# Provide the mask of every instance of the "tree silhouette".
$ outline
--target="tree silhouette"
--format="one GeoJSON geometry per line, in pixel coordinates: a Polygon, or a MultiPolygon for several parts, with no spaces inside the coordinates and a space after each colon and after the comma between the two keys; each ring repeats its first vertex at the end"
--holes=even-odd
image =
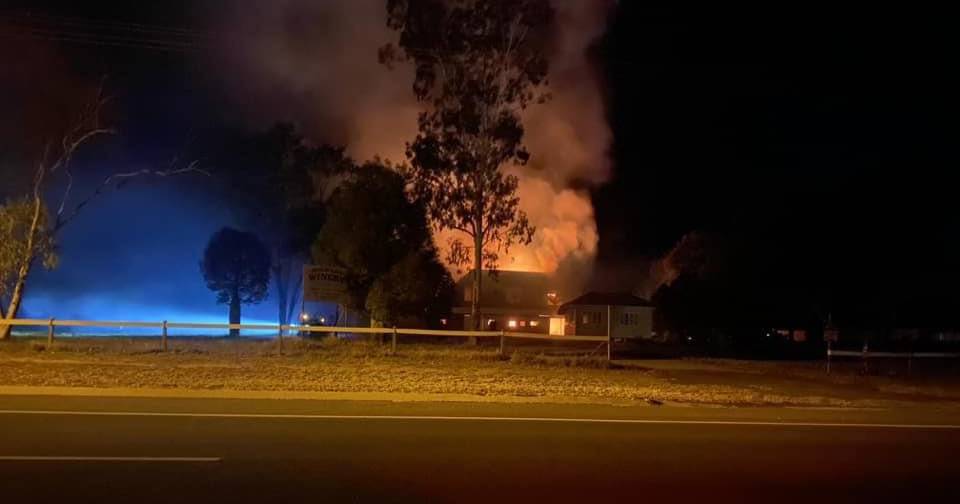
{"type": "Polygon", "coordinates": [[[347,285],[350,296],[349,309],[364,310],[369,291],[374,282],[405,257],[432,248],[430,233],[423,207],[409,199],[405,191],[406,181],[401,174],[376,162],[370,162],[353,171],[327,202],[327,219],[311,249],[316,263],[331,261],[347,270],[347,285]]]}
{"type": "Polygon", "coordinates": [[[518,177],[501,172],[503,165],[527,163],[529,156],[522,143],[524,131],[520,112],[530,104],[546,101],[547,60],[545,53],[553,11],[548,0],[520,0],[509,2],[498,0],[387,0],[388,26],[400,34],[398,46],[388,45],[380,49],[380,61],[388,66],[398,61],[411,61],[415,66],[414,95],[425,107],[418,120],[419,134],[406,148],[411,167],[414,195],[425,203],[430,219],[438,229],[458,231],[470,240],[466,243],[457,238],[450,241],[447,260],[459,266],[473,262],[474,278],[471,319],[479,323],[478,311],[483,267],[495,271],[499,257],[515,243],[529,244],[534,231],[525,213],[519,209],[518,177]]]}
{"type": "Polygon", "coordinates": [[[224,140],[214,160],[218,167],[216,178],[217,185],[231,205],[243,227],[255,231],[264,241],[272,255],[271,272],[277,295],[278,323],[285,326],[292,321],[302,293],[302,266],[309,258],[311,244],[323,224],[325,216],[324,202],[318,195],[326,194],[328,181],[348,171],[354,166],[342,149],[326,145],[314,146],[307,143],[292,124],[280,123],[267,130],[255,133],[233,132],[224,140]]]}
{"type": "Polygon", "coordinates": [[[434,249],[430,248],[409,254],[398,262],[388,271],[374,282],[366,299],[366,308],[372,318],[387,326],[401,325],[405,319],[411,318],[434,325],[439,319],[449,316],[454,297],[455,286],[447,270],[440,262],[434,249]]]}
{"type": "MultiPolygon", "coordinates": [[[[271,256],[269,250],[256,235],[225,227],[212,235],[205,250],[200,266],[208,288],[217,293],[217,302],[223,304],[229,304],[229,324],[239,324],[241,320],[241,305],[259,303],[267,297],[270,276],[271,256]]],[[[239,336],[239,329],[230,329],[230,336],[239,336]]]]}

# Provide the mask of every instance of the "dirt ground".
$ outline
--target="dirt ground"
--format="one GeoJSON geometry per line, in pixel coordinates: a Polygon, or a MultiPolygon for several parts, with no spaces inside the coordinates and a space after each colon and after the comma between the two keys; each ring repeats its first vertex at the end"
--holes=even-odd
{"type": "Polygon", "coordinates": [[[549,352],[534,346],[513,347],[502,357],[493,346],[470,347],[459,344],[402,343],[395,354],[378,342],[349,342],[330,338],[318,341],[290,338],[281,348],[274,340],[199,338],[171,339],[169,352],[160,352],[158,338],[114,338],[60,339],[49,349],[43,340],[21,338],[0,345],[0,385],[26,386],[119,387],[259,391],[374,392],[417,394],[460,394],[491,397],[529,397],[609,403],[662,403],[731,406],[762,405],[821,407],[873,407],[906,402],[940,403],[960,408],[960,381],[956,374],[932,378],[873,376],[862,376],[854,365],[838,364],[836,372],[828,376],[819,362],[769,362],[691,359],[614,361],[608,365],[603,352],[585,348],[572,352],[549,352]]]}

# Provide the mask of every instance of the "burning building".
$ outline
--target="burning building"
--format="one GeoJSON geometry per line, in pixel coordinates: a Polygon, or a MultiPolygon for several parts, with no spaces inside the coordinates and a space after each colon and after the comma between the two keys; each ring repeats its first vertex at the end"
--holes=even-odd
{"type": "MultiPolygon", "coordinates": [[[[481,321],[480,327],[484,330],[500,330],[519,332],[562,334],[562,324],[556,323],[563,320],[556,313],[564,294],[557,290],[557,282],[549,274],[526,271],[500,271],[492,275],[483,275],[481,297],[478,310],[481,321]]],[[[454,328],[458,325],[465,329],[471,329],[475,326],[471,318],[474,274],[471,272],[459,280],[456,286],[456,304],[453,310],[454,318],[454,328]]]]}

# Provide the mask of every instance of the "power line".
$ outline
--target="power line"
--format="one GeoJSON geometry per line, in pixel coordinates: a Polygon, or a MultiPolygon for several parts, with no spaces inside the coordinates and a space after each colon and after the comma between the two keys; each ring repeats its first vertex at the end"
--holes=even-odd
{"type": "Polygon", "coordinates": [[[31,12],[13,12],[15,13],[0,14],[0,18],[5,18],[16,21],[41,22],[48,24],[56,24],[102,28],[149,32],[196,37],[207,37],[209,33],[190,28],[185,28],[137,23],[126,21],[97,19],[72,16],[61,16],[46,14],[38,14],[31,12]]]}
{"type": "Polygon", "coordinates": [[[148,45],[157,45],[174,47],[178,47],[186,49],[201,49],[205,47],[190,41],[183,41],[170,39],[139,37],[133,37],[126,35],[100,34],[78,31],[53,30],[36,28],[27,28],[16,32],[22,35],[46,37],[46,36],[85,39],[108,42],[121,42],[148,45]]]}
{"type": "Polygon", "coordinates": [[[45,36],[38,34],[12,33],[6,33],[0,32],[0,38],[13,39],[29,39],[73,43],[85,45],[139,49],[146,49],[170,52],[194,52],[194,49],[179,46],[163,45],[155,45],[140,43],[134,43],[118,41],[100,40],[80,37],[60,36],[45,36]]]}
{"type": "Polygon", "coordinates": [[[7,21],[6,25],[0,24],[0,38],[30,39],[110,47],[155,50],[173,52],[192,52],[208,49],[213,40],[213,35],[195,30],[166,28],[134,23],[102,21],[88,19],[38,15],[0,15],[0,22],[7,21]]]}

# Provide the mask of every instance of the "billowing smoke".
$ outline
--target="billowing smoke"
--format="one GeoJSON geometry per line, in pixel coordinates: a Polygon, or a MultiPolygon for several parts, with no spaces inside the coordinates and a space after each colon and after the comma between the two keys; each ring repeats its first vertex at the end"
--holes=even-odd
{"type": "Polygon", "coordinates": [[[646,297],[650,297],[661,287],[672,285],[680,276],[685,275],[696,277],[702,277],[712,274],[721,269],[721,265],[728,260],[729,248],[716,234],[698,230],[694,230],[683,235],[671,249],[667,251],[664,255],[649,263],[647,275],[640,275],[641,280],[639,285],[635,288],[635,292],[646,297]]]}
{"type": "Polygon", "coordinates": [[[276,0],[269,2],[248,2],[238,0],[230,3],[213,18],[214,31],[221,34],[222,49],[214,53],[211,63],[225,80],[222,84],[240,118],[248,120],[253,127],[264,127],[264,123],[281,120],[294,121],[316,141],[347,146],[354,157],[361,160],[377,155],[395,160],[403,160],[404,142],[415,136],[418,105],[411,95],[412,69],[400,67],[390,72],[377,62],[377,49],[392,40],[393,34],[386,26],[385,7],[383,0],[362,0],[347,2],[319,2],[308,0],[276,0]]]}
{"type": "MultiPolygon", "coordinates": [[[[270,2],[234,2],[216,16],[216,28],[226,42],[212,64],[229,79],[223,83],[236,109],[255,126],[278,120],[294,120],[314,141],[345,145],[353,158],[363,160],[378,156],[396,161],[403,160],[404,144],[416,135],[416,117],[419,107],[411,94],[412,69],[401,67],[389,71],[377,62],[377,49],[397,36],[386,27],[385,0],[360,0],[348,2],[319,2],[308,0],[278,0],[270,2]]],[[[551,102],[530,108],[525,117],[526,143],[533,157],[528,166],[511,168],[520,178],[521,205],[538,229],[531,246],[514,248],[501,261],[501,268],[552,272],[589,267],[596,252],[598,238],[592,205],[586,188],[606,181],[610,168],[608,156],[611,134],[606,120],[603,89],[586,51],[603,34],[614,4],[612,0],[554,0],[557,11],[556,39],[551,59],[551,102]]]]}

